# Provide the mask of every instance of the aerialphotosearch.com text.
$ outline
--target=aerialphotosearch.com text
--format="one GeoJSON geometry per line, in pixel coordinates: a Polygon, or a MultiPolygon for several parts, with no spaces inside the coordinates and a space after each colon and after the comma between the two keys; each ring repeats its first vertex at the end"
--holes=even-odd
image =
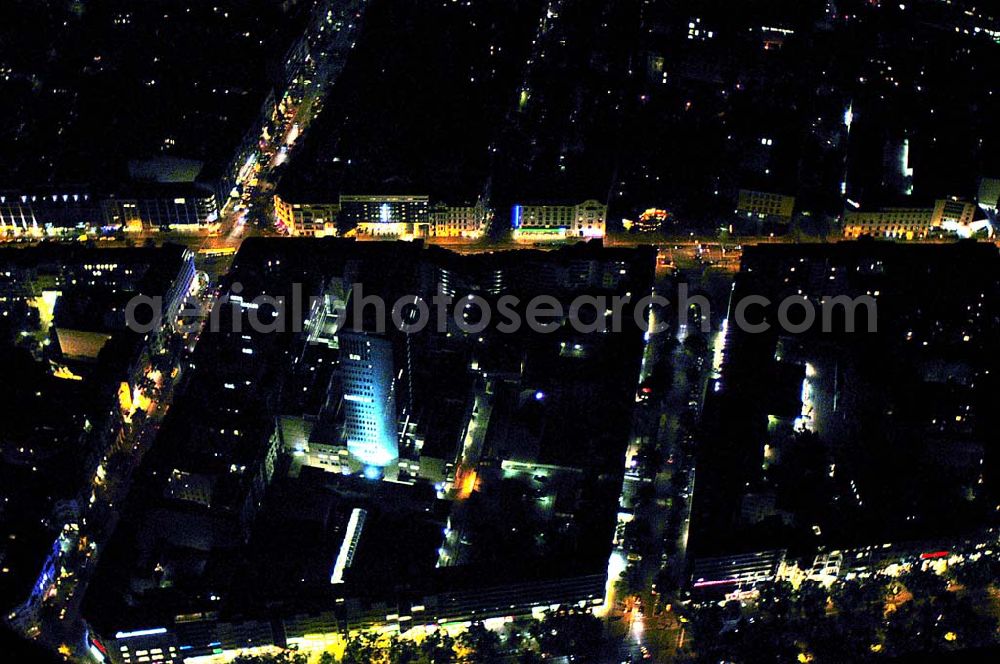
{"type": "MultiPolygon", "coordinates": [[[[639,298],[632,295],[579,295],[567,300],[544,294],[525,299],[507,293],[491,300],[476,293],[457,297],[440,292],[428,299],[416,294],[405,295],[391,302],[377,295],[365,294],[363,284],[353,284],[349,304],[331,312],[351,330],[384,333],[392,326],[403,333],[416,334],[430,327],[442,334],[456,327],[465,333],[477,334],[491,328],[501,333],[516,333],[525,328],[541,334],[554,332],[567,323],[577,333],[620,332],[634,325],[650,335],[668,331],[670,316],[662,315],[675,305],[678,321],[693,319],[705,333],[711,332],[711,302],[702,294],[691,295],[686,284],[679,285],[676,304],[654,291],[639,298]],[[655,306],[662,312],[651,317],[650,310],[655,306]]],[[[764,333],[775,325],[785,332],[795,334],[814,329],[818,323],[823,332],[876,332],[877,323],[877,302],[873,296],[833,296],[814,299],[795,294],[775,302],[762,295],[748,295],[731,304],[729,323],[748,333],[764,333]]],[[[319,309],[324,298],[304,295],[302,284],[293,284],[290,296],[261,295],[246,300],[241,284],[236,283],[215,304],[208,316],[207,331],[257,332],[256,333],[302,332],[308,313],[319,309]]],[[[158,329],[164,324],[163,298],[138,295],[126,307],[126,323],[131,331],[146,334],[158,329]]],[[[180,332],[200,330],[200,301],[188,296],[177,313],[180,332]]]]}

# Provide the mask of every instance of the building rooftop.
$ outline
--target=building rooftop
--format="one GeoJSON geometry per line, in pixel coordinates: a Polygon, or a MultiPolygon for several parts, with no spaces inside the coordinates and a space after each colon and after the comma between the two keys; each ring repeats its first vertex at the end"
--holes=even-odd
{"type": "MultiPolygon", "coordinates": [[[[211,608],[210,594],[222,597],[215,609],[227,617],[264,615],[268,607],[289,616],[303,610],[331,610],[339,597],[349,602],[394,603],[406,597],[605,574],[642,344],[642,333],[629,322],[621,333],[544,337],[533,333],[464,335],[452,324],[445,333],[430,329],[410,337],[386,333],[397,354],[395,396],[401,420],[409,416],[424,444],[423,455],[451,463],[465,448],[463,435],[495,395],[494,417],[475,421],[485,428],[480,459],[459,461],[479,468],[482,478],[464,502],[444,495],[443,485],[413,476],[378,481],[299,463],[296,467],[276,417],[305,417],[312,428],[309,443],[340,447],[338,349],[309,346],[306,334],[233,330],[227,313],[221,332],[205,332],[192,361],[197,366],[186,390],[178,396],[139,472],[135,494],[96,585],[117,592],[129,584],[143,610],[125,615],[120,606],[90,607],[97,621],[116,627],[211,608]],[[539,429],[537,451],[521,466],[504,469],[506,460],[521,460],[519,432],[530,424],[517,403],[527,390],[529,402],[550,409],[550,426],[539,429]],[[366,512],[350,564],[342,571],[343,584],[330,584],[331,570],[343,547],[344,526],[358,509],[366,512]],[[461,565],[440,564],[449,524],[472,544],[461,565]],[[483,368],[506,356],[519,358],[504,376],[487,378],[483,368]],[[168,587],[152,573],[158,561],[168,561],[178,580],[168,587]],[[282,571],[251,587],[246,580],[280,559],[282,571]],[[562,463],[566,471],[545,466],[562,463]]],[[[651,250],[605,249],[593,243],[559,250],[459,257],[416,243],[369,243],[344,240],[251,239],[244,243],[226,283],[242,285],[240,309],[259,293],[288,294],[293,283],[302,283],[304,294],[319,294],[334,278],[364,285],[365,294],[380,293],[392,303],[402,294],[419,293],[429,301],[441,266],[488,295],[485,279],[498,270],[510,276],[508,289],[530,295],[551,286],[563,297],[582,292],[649,291],[654,261],[651,250]],[[552,273],[540,284],[534,275],[552,273]]]]}
{"type": "Polygon", "coordinates": [[[844,317],[830,317],[832,332],[822,332],[820,318],[807,332],[780,332],[773,307],[763,310],[773,329],[760,335],[741,331],[730,318],[721,377],[709,394],[705,409],[708,437],[699,454],[691,546],[700,556],[788,546],[797,555],[814,547],[910,540],[968,533],[991,524],[996,492],[989,442],[988,404],[998,371],[990,339],[995,338],[1000,307],[1000,255],[992,244],[908,245],[863,241],[832,245],[760,246],[746,249],[732,300],[761,294],[776,303],[786,297],[807,298],[818,305],[821,296],[871,297],[876,305],[875,331],[868,331],[866,315],[859,316],[857,333],[844,334],[844,317]],[[776,498],[769,512],[752,517],[739,508],[749,494],[768,492],[776,498]]]}

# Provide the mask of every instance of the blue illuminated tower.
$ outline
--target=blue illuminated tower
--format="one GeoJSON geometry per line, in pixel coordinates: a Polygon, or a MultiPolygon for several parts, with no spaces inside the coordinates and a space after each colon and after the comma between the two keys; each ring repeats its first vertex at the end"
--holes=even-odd
{"type": "Polygon", "coordinates": [[[345,405],[345,431],[348,449],[352,456],[367,467],[384,468],[397,460],[399,455],[396,407],[394,389],[394,372],[393,349],[391,342],[382,337],[363,333],[344,331],[340,336],[341,364],[345,405]]]}

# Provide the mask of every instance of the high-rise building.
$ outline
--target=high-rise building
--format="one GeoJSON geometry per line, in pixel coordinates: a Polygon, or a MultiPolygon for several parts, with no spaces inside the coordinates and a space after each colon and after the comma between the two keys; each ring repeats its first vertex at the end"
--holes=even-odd
{"type": "Polygon", "coordinates": [[[910,144],[909,139],[905,138],[901,140],[888,141],[885,145],[883,151],[883,188],[892,195],[899,196],[911,196],[913,192],[913,186],[914,170],[911,165],[910,144]]]}
{"type": "Polygon", "coordinates": [[[398,459],[399,452],[394,385],[393,381],[394,373],[393,348],[390,341],[382,337],[350,331],[340,333],[341,363],[345,409],[345,436],[348,449],[352,456],[367,467],[384,468],[398,459]]]}

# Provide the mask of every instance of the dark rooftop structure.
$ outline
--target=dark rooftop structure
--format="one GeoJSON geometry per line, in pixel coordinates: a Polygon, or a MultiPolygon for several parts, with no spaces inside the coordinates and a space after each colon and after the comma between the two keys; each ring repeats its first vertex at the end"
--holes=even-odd
{"type": "Polygon", "coordinates": [[[371,3],[356,50],[306,144],[304,152],[290,166],[280,185],[281,195],[297,202],[332,201],[341,193],[406,194],[422,193],[447,202],[473,201],[486,190],[498,128],[508,107],[516,102],[518,81],[540,3],[519,1],[497,5],[489,3],[371,3]]]}
{"type": "Polygon", "coordinates": [[[787,547],[797,556],[823,545],[832,547],[966,535],[996,524],[997,458],[988,418],[998,373],[993,345],[1000,323],[1000,258],[994,245],[968,242],[945,246],[907,246],[869,241],[833,245],[758,247],[747,249],[733,296],[733,307],[747,295],[765,295],[773,304],[748,315],[753,323],[767,320],[772,329],[756,334],[740,330],[730,314],[723,369],[706,405],[707,442],[700,451],[691,545],[697,556],[787,547]],[[844,314],[828,316],[829,333],[822,331],[821,315],[805,332],[781,332],[776,320],[776,304],[784,298],[808,298],[819,313],[821,297],[868,297],[875,307],[874,329],[870,331],[865,308],[858,310],[857,332],[846,334],[844,314]],[[777,498],[761,511],[753,507],[762,492],[777,498]]]}
{"type": "Polygon", "coordinates": [[[0,139],[5,155],[0,173],[5,185],[78,182],[95,184],[126,179],[128,161],[161,155],[185,157],[208,162],[229,158],[273,83],[269,71],[292,42],[304,19],[305,2],[238,2],[223,0],[209,4],[187,0],[134,3],[116,0],[112,2],[45,2],[17,1],[4,4],[0,21],[0,59],[3,69],[0,84],[8,103],[0,139]]]}
{"type": "Polygon", "coordinates": [[[86,555],[86,547],[76,548],[83,511],[100,489],[105,476],[107,457],[118,442],[132,412],[124,413],[119,396],[126,391],[130,397],[149,364],[150,338],[125,329],[124,303],[137,293],[164,296],[184,290],[189,285],[179,285],[189,256],[183,247],[136,249],[99,249],[80,246],[51,244],[21,249],[0,249],[0,309],[9,326],[0,340],[0,494],[0,604],[5,611],[48,594],[61,566],[73,555],[86,555]],[[70,342],[71,335],[93,333],[98,340],[93,343],[70,342]],[[77,356],[75,350],[86,346],[86,357],[77,356]]]}
{"type": "Polygon", "coordinates": [[[629,317],[622,331],[542,337],[526,329],[508,336],[489,329],[478,335],[463,333],[452,322],[444,332],[388,335],[400,359],[396,388],[400,422],[411,421],[423,449],[400,451],[416,464],[429,457],[453,466],[454,489],[423,480],[417,473],[382,482],[322,465],[306,465],[275,418],[304,415],[314,425],[310,439],[337,448],[340,390],[336,347],[308,345],[305,332],[268,334],[232,327],[230,307],[242,310],[258,293],[287,294],[293,282],[316,295],[333,279],[344,279],[392,300],[414,288],[430,301],[443,270],[476,293],[535,293],[549,286],[564,299],[580,293],[649,292],[654,261],[652,252],[582,245],[551,252],[520,252],[462,258],[420,244],[291,239],[246,241],[227,283],[242,285],[238,298],[223,306],[222,331],[206,333],[192,361],[198,367],[165,421],[154,449],[145,459],[122,525],[99,571],[97,596],[120,596],[123,602],[92,604],[88,612],[102,629],[134,628],[211,608],[224,620],[260,619],[275,610],[286,620],[300,611],[346,611],[340,620],[361,620],[367,610],[440,593],[469,592],[489,585],[536,602],[524,583],[539,582],[538,592],[587,593],[604,583],[642,339],[629,317]],[[522,400],[527,390],[528,402],[550,409],[550,426],[539,438],[539,452],[523,458],[507,446],[525,424],[521,413],[503,406],[507,399],[522,400]],[[442,565],[443,548],[450,532],[461,530],[472,547],[442,565]],[[524,358],[495,379],[481,372],[495,354],[524,358]],[[480,422],[485,439],[472,458],[467,436],[472,421],[492,408],[494,416],[480,422]],[[283,569],[248,594],[246,580],[280,559],[283,569]],[[519,537],[496,540],[498,519],[525,526],[526,543],[519,537]],[[467,496],[464,476],[476,470],[483,478],[467,496]],[[539,488],[533,476],[553,472],[550,485],[539,488]],[[319,394],[305,397],[284,396],[289,389],[319,394]]]}

